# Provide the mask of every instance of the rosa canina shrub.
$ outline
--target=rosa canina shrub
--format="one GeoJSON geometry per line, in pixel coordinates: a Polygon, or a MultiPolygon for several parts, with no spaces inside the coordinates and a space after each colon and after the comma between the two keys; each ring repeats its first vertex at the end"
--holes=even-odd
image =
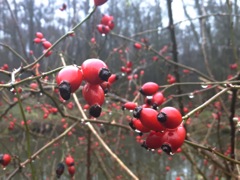
{"type": "MultiPolygon", "coordinates": [[[[27,54],[0,41],[0,46],[17,57],[15,63],[9,63],[3,62],[0,66],[1,79],[0,88],[0,163],[2,167],[0,173],[2,179],[109,179],[216,179],[220,178],[227,179],[239,178],[236,164],[240,164],[238,156],[238,134],[239,126],[238,103],[239,75],[237,62],[229,62],[226,72],[231,72],[228,77],[220,81],[216,81],[214,77],[205,74],[198,69],[179,63],[176,59],[177,50],[173,40],[166,38],[167,42],[163,39],[158,45],[154,44],[155,40],[151,35],[157,30],[145,31],[129,36],[120,33],[119,28],[124,28],[123,23],[119,22],[120,16],[109,14],[105,12],[99,16],[102,7],[110,8],[112,2],[105,0],[92,0],[93,8],[83,20],[77,23],[66,33],[54,40],[55,35],[39,29],[31,36],[34,48],[27,54]],[[73,55],[67,49],[75,46],[74,42],[80,43],[82,48],[83,42],[81,36],[84,36],[86,44],[83,49],[88,53],[86,58],[79,53],[81,61],[72,59],[73,55]],[[85,31],[79,30],[86,25],[92,37],[85,35],[85,31]]],[[[71,4],[63,3],[55,8],[61,13],[67,13],[71,16],[71,4]]],[[[173,24],[165,30],[173,34],[172,28],[173,24]]],[[[26,26],[15,26],[20,28],[19,34],[26,26]]],[[[24,48],[24,39],[18,34],[24,48]]],[[[34,17],[33,23],[39,19],[34,17]]],[[[131,30],[130,24],[126,26],[131,30]]],[[[66,26],[62,29],[70,29],[66,26]]]]}

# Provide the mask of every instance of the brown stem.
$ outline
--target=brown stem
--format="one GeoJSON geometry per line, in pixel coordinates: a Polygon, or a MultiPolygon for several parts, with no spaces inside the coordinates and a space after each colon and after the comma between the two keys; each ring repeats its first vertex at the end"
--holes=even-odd
{"type": "Polygon", "coordinates": [[[95,156],[96,156],[101,168],[102,168],[103,172],[108,180],[112,180],[113,179],[110,175],[109,171],[106,167],[103,160],[99,154],[98,152],[94,151],[95,156]]]}
{"type": "Polygon", "coordinates": [[[91,166],[91,132],[90,130],[86,131],[88,132],[87,135],[87,178],[85,179],[90,180],[91,180],[91,170],[90,172],[91,166]]]}
{"type": "Polygon", "coordinates": [[[208,100],[201,105],[191,111],[181,118],[184,120],[186,120],[192,115],[198,111],[202,111],[203,109],[204,108],[212,102],[217,98],[228,91],[229,89],[230,88],[225,88],[218,93],[213,96],[208,100]]]}
{"type": "MultiPolygon", "coordinates": [[[[16,30],[18,34],[22,48],[23,53],[26,58],[27,56],[27,54],[25,48],[25,44],[24,44],[22,35],[20,31],[20,29],[15,16],[14,15],[10,5],[8,1],[9,0],[5,0],[6,3],[12,17],[12,19],[13,19],[16,26],[16,30]]],[[[24,60],[23,62],[26,64],[28,64],[27,61],[24,60]]],[[[23,59],[22,57],[21,59],[23,59]]]]}
{"type": "MultiPolygon", "coordinates": [[[[230,140],[231,144],[231,152],[230,157],[233,159],[235,159],[235,130],[236,132],[235,124],[233,119],[235,115],[235,109],[237,97],[237,91],[238,90],[234,89],[232,91],[232,98],[230,110],[231,114],[230,115],[229,120],[231,131],[231,136],[230,140]]],[[[232,161],[231,166],[232,171],[234,171],[234,164],[232,161]]]]}
{"type": "Polygon", "coordinates": [[[194,168],[196,172],[197,173],[198,173],[202,176],[204,180],[207,180],[207,177],[205,175],[198,166],[195,160],[196,159],[192,159],[194,158],[188,153],[190,152],[186,152],[183,148],[182,151],[183,153],[192,165],[194,168]]]}

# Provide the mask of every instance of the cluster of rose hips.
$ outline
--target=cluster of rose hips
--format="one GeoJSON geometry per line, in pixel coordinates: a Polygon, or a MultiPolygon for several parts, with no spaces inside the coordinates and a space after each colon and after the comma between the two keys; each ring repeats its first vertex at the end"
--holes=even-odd
{"type": "Polygon", "coordinates": [[[11,161],[11,156],[8,154],[0,154],[0,164],[4,167],[6,167],[11,161]]]}
{"type": "MultiPolygon", "coordinates": [[[[70,155],[68,155],[65,159],[65,164],[67,165],[69,174],[72,178],[73,177],[75,173],[74,158],[70,155]]],[[[64,172],[65,168],[64,163],[60,162],[61,163],[58,163],[56,170],[57,179],[58,177],[59,179],[64,172]]]]}
{"type": "MultiPolygon", "coordinates": [[[[35,35],[35,39],[32,41],[37,44],[38,44],[42,43],[43,49],[44,47],[43,53],[45,53],[52,45],[50,42],[45,39],[43,33],[39,32],[36,32],[35,35]]],[[[48,52],[45,56],[47,57],[51,55],[52,53],[52,51],[48,51],[48,52]]]]}
{"type": "Polygon", "coordinates": [[[89,110],[89,114],[94,117],[99,117],[102,109],[101,106],[104,102],[105,94],[103,87],[106,88],[117,78],[113,75],[110,79],[111,74],[106,64],[102,60],[98,59],[88,59],[83,62],[81,66],[72,65],[66,66],[60,71],[56,77],[56,81],[58,86],[61,97],[65,100],[69,100],[72,92],[73,94],[80,86],[83,80],[86,82],[82,90],[82,94],[84,98],[89,105],[90,106],[89,110]],[[104,82],[109,82],[106,86],[104,82]]]}
{"type": "Polygon", "coordinates": [[[101,20],[100,24],[97,25],[97,30],[98,30],[100,34],[108,34],[112,29],[113,31],[114,25],[114,21],[112,20],[114,20],[113,16],[105,15],[103,15],[101,20]]]}
{"type": "Polygon", "coordinates": [[[125,103],[123,107],[130,110],[133,110],[133,117],[129,124],[132,129],[136,131],[142,135],[144,133],[148,133],[145,140],[142,144],[142,146],[149,150],[161,148],[165,152],[170,155],[174,154],[181,146],[185,139],[186,133],[185,129],[182,124],[182,117],[180,112],[176,108],[172,107],[164,107],[158,111],[158,107],[165,101],[163,94],[159,90],[159,85],[153,82],[147,82],[140,88],[140,93],[145,96],[145,104],[137,107],[136,103],[131,102],[125,103]]]}
{"type": "Polygon", "coordinates": [[[6,72],[9,68],[8,64],[4,64],[4,65],[0,67],[1,70],[6,70],[6,72]]]}

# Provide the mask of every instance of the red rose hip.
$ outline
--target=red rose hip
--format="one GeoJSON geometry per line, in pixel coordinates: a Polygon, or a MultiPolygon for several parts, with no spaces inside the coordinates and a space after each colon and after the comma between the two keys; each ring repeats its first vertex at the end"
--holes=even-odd
{"type": "Polygon", "coordinates": [[[172,107],[165,107],[161,109],[159,114],[157,116],[158,121],[165,127],[169,129],[174,129],[178,127],[182,122],[182,118],[181,114],[176,108],[172,107]]]}
{"type": "Polygon", "coordinates": [[[71,93],[75,92],[79,87],[81,84],[83,78],[82,71],[76,66],[66,66],[61,70],[60,70],[56,78],[56,81],[58,85],[61,97],[65,100],[69,100],[70,98],[71,93]]]}
{"type": "Polygon", "coordinates": [[[100,84],[104,81],[108,81],[108,80],[111,75],[111,74],[107,66],[102,60],[98,59],[86,59],[82,64],[82,70],[84,78],[84,80],[91,84],[100,84]]]}

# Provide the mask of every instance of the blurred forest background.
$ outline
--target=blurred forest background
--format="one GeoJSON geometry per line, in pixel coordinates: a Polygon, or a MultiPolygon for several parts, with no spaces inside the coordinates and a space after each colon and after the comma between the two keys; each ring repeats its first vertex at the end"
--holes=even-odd
{"type": "MultiPolygon", "coordinates": [[[[183,17],[183,19],[175,18],[173,22],[177,23],[175,27],[178,47],[179,59],[181,63],[186,64],[200,70],[205,73],[207,72],[201,48],[203,43],[206,48],[207,58],[209,61],[209,66],[215,79],[220,80],[226,79],[231,72],[226,66],[235,62],[233,51],[238,50],[239,40],[239,2],[235,0],[229,7],[224,0],[215,1],[199,0],[190,1],[188,0],[180,0],[177,2],[173,0],[173,6],[177,3],[177,8],[173,9],[173,17],[183,17]],[[203,16],[204,19],[195,18],[203,16]],[[231,44],[233,38],[235,44],[231,44]]],[[[170,46],[170,34],[167,27],[168,23],[168,18],[166,2],[158,0],[146,1],[134,0],[136,1],[127,0],[119,1],[111,0],[103,7],[98,9],[91,19],[78,30],[74,38],[68,39],[61,43],[57,50],[66,52],[69,56],[69,62],[80,64],[84,60],[91,56],[90,38],[95,37],[102,49],[99,58],[105,60],[114,49],[121,46],[132,47],[132,44],[121,39],[109,36],[103,37],[97,32],[96,25],[99,24],[102,14],[108,14],[114,16],[114,20],[115,24],[114,33],[123,35],[127,37],[131,37],[138,41],[142,38],[147,38],[151,46],[160,50],[164,45],[170,46]]],[[[20,1],[9,1],[9,5],[3,0],[0,2],[0,15],[1,19],[0,26],[0,42],[9,45],[18,52],[24,54],[28,61],[32,61],[28,53],[30,50],[34,50],[34,55],[38,56],[42,53],[42,49],[32,42],[37,31],[41,31],[50,42],[54,42],[62,35],[67,32],[78,22],[83,19],[92,7],[90,0],[80,1],[58,1],[50,0],[41,2],[32,0],[20,1]],[[60,11],[62,3],[66,3],[68,8],[64,11],[60,11]],[[9,8],[11,8],[13,14],[10,13],[9,8]]],[[[16,58],[11,53],[1,46],[0,49],[1,59],[1,63],[8,63],[12,69],[19,66],[19,61],[13,60],[16,58]]],[[[57,56],[52,56],[50,61],[42,61],[42,67],[44,71],[48,67],[57,67],[59,61],[54,60],[57,56]]],[[[145,78],[160,82],[162,77],[155,76],[151,69],[152,74],[145,78]]],[[[145,54],[141,57],[147,60],[151,58],[151,54],[145,54]]],[[[116,62],[116,56],[112,56],[110,62],[116,62]]],[[[112,70],[120,71],[116,65],[112,70]]]]}
{"type": "MultiPolygon", "coordinates": [[[[159,0],[109,0],[105,5],[98,7],[91,18],[78,29],[73,37],[68,37],[55,47],[51,56],[41,62],[40,71],[44,72],[62,66],[59,56],[60,51],[64,54],[67,64],[80,64],[85,60],[92,57],[98,57],[106,62],[113,73],[120,73],[122,64],[120,50],[122,50],[124,58],[132,62],[135,68],[139,66],[146,71],[141,82],[153,81],[159,84],[167,84],[167,75],[174,72],[174,67],[162,61],[158,61],[156,66],[153,62],[154,54],[146,50],[137,51],[133,46],[134,43],[123,38],[119,37],[119,35],[139,41],[144,38],[148,40],[149,46],[159,51],[166,49],[164,56],[171,59],[172,53],[172,47],[168,23],[167,1],[159,0]],[[103,36],[98,32],[96,27],[99,23],[103,14],[113,15],[115,26],[113,33],[103,36]],[[96,39],[96,45],[91,42],[92,38],[96,39]],[[142,61],[147,63],[142,65],[142,61]]],[[[173,0],[173,12],[178,52],[179,63],[187,65],[198,70],[217,81],[223,81],[236,73],[236,69],[229,68],[230,65],[239,61],[240,30],[240,2],[236,0],[173,0]]],[[[93,0],[68,0],[64,1],[46,0],[42,1],[34,0],[0,0],[0,65],[8,64],[10,70],[20,66],[21,62],[8,48],[10,47],[20,54],[29,62],[33,62],[35,58],[29,53],[33,51],[35,57],[39,57],[42,53],[42,46],[32,43],[36,32],[42,32],[47,39],[53,43],[83,19],[93,7],[93,0]],[[66,11],[59,11],[64,2],[67,6],[66,11]]],[[[185,179],[204,179],[204,174],[211,179],[221,176],[225,173],[218,169],[219,165],[209,162],[206,154],[202,154],[195,150],[190,150],[184,146],[185,151],[172,157],[152,152],[148,152],[136,143],[132,132],[126,131],[113,130],[107,125],[104,137],[111,147],[141,179],[174,179],[178,177],[185,179]],[[168,167],[172,167],[169,173],[168,167]]],[[[202,141],[214,147],[224,143],[223,151],[227,150],[228,146],[230,129],[227,121],[223,121],[221,133],[221,139],[219,139],[219,131],[213,128],[210,133],[205,126],[214,126],[212,114],[214,106],[209,106],[199,117],[203,123],[199,126],[198,121],[193,119],[192,123],[188,130],[195,139],[200,141],[208,133],[212,135],[209,139],[202,141]]],[[[202,103],[217,91],[211,90],[197,98],[186,96],[182,101],[191,109],[202,103]]],[[[109,174],[116,179],[127,179],[128,176],[121,176],[122,172],[116,164],[113,165],[111,159],[103,155],[104,162],[109,169],[109,174]]],[[[57,158],[46,163],[42,160],[38,165],[41,170],[40,175],[44,179],[53,171],[56,164],[57,158]]],[[[92,160],[91,179],[104,179],[105,175],[99,168],[98,164],[93,162],[99,162],[99,157],[96,153],[92,160]]],[[[86,171],[86,166],[80,164],[86,164],[85,153],[75,154],[77,161],[79,174],[86,171]]],[[[113,92],[123,97],[127,91],[122,89],[127,88],[128,80],[120,80],[113,92]]],[[[180,68],[181,82],[200,81],[195,73],[186,74],[180,68]]],[[[57,152],[58,148],[54,147],[44,153],[48,160],[53,152],[61,159],[65,151],[57,152]]],[[[71,144],[87,134],[87,131],[76,133],[75,139],[68,137],[63,140],[71,144]]],[[[187,93],[203,88],[199,85],[182,86],[183,93],[187,93]]],[[[107,118],[118,119],[122,122],[129,113],[112,114],[107,118]]],[[[3,135],[0,147],[10,142],[3,135]]],[[[167,92],[166,96],[176,93],[174,89],[167,92]]],[[[31,118],[40,119],[37,114],[32,113],[31,118]]],[[[40,139],[38,143],[40,148],[45,141],[40,139]]],[[[87,149],[76,145],[75,150],[87,149]]],[[[36,95],[40,102],[45,103],[40,96],[36,95]]],[[[50,116],[49,121],[56,120],[55,116],[50,116]]],[[[0,78],[7,81],[10,77],[4,76],[0,78]]],[[[20,116],[13,107],[12,113],[20,116]]],[[[33,106],[35,102],[31,102],[25,105],[33,106]]],[[[82,174],[82,179],[86,179],[86,173],[82,174]]],[[[135,96],[131,94],[127,98],[131,99],[135,96]]],[[[227,112],[222,118],[228,118],[227,112]]],[[[228,97],[224,97],[228,108],[227,101],[228,97]]],[[[22,149],[20,144],[16,149],[22,149]]],[[[55,137],[55,133],[51,136],[46,138],[55,137]]],[[[240,116],[238,111],[235,116],[240,116]]]]}

